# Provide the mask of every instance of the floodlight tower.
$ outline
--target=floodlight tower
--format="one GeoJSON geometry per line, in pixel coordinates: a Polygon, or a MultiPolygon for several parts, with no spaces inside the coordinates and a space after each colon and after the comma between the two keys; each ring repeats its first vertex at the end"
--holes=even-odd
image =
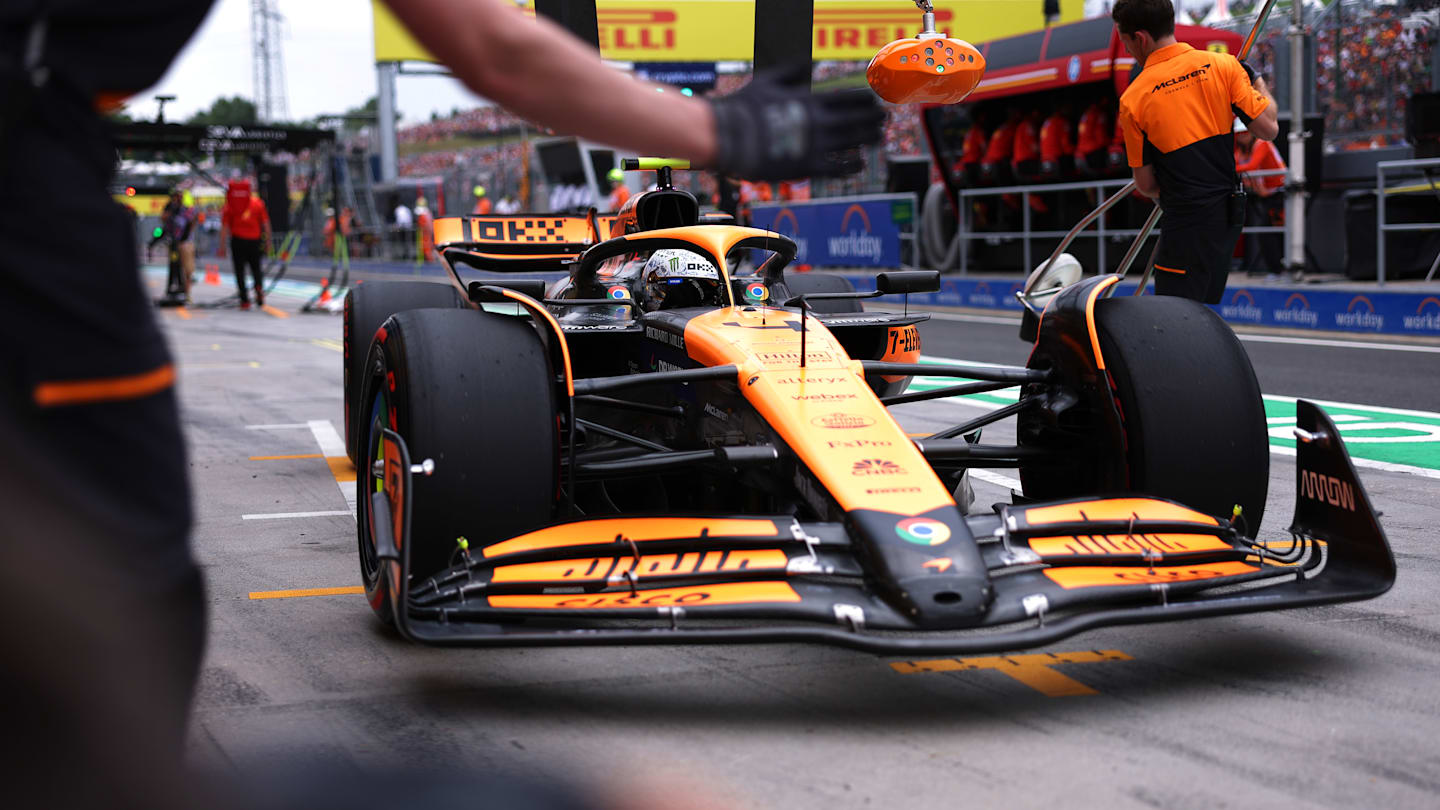
{"type": "Polygon", "coordinates": [[[270,123],[288,119],[281,34],[281,24],[285,18],[276,9],[279,0],[251,0],[252,10],[252,65],[255,100],[260,121],[270,123]]]}

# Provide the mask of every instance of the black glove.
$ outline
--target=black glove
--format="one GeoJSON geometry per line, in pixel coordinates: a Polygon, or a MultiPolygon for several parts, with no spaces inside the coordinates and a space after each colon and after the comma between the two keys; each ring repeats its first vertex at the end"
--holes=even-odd
{"type": "Polygon", "coordinates": [[[761,181],[853,174],[864,166],[857,147],[880,142],[885,113],[869,88],[837,91],[814,96],[803,84],[810,68],[807,62],[758,75],[740,91],[712,102],[717,128],[717,153],[714,168],[726,175],[761,181]]]}
{"type": "Polygon", "coordinates": [[[1247,74],[1249,81],[1253,86],[1257,74],[1253,68],[1245,61],[1240,61],[1240,64],[1247,74]]]}

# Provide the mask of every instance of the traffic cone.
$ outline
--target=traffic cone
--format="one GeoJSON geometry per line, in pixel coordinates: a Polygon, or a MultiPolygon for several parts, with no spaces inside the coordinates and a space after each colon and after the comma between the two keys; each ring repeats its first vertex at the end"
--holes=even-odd
{"type": "Polygon", "coordinates": [[[218,269],[218,265],[213,263],[207,263],[205,266],[205,274],[204,283],[208,285],[221,285],[218,269]]]}
{"type": "Polygon", "coordinates": [[[321,288],[318,304],[324,304],[330,301],[331,296],[328,284],[321,288]]]}

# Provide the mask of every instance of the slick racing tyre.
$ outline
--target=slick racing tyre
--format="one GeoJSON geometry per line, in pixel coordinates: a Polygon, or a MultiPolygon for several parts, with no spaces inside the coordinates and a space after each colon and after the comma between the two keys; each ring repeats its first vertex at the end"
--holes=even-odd
{"type": "MultiPolygon", "coordinates": [[[[785,285],[792,297],[804,294],[854,292],[854,285],[847,279],[840,276],[821,273],[797,273],[784,276],[785,285]]],[[[807,301],[810,312],[820,314],[855,313],[863,311],[862,302],[857,299],[822,300],[807,301]]]]}
{"type": "Polygon", "coordinates": [[[358,445],[363,446],[363,440],[357,442],[360,432],[361,409],[360,392],[363,366],[376,330],[388,318],[397,312],[422,308],[457,308],[467,306],[457,290],[452,285],[428,282],[405,281],[401,282],[370,282],[352,288],[346,296],[343,309],[343,368],[344,435],[347,454],[351,461],[358,464],[358,445]]]}
{"type": "Polygon", "coordinates": [[[374,475],[375,462],[384,460],[381,426],[397,431],[405,440],[413,464],[434,460],[433,474],[411,478],[410,537],[411,579],[429,576],[458,561],[457,538],[465,537],[473,551],[540,526],[551,519],[557,491],[559,456],[555,384],[545,347],[528,320],[466,309],[411,309],[388,318],[372,346],[364,378],[364,463],[358,465],[358,533],[361,574],[370,603],[383,620],[392,621],[388,566],[379,566],[370,535],[370,495],[383,487],[383,477],[374,475]]]}
{"type": "Polygon", "coordinates": [[[1098,337],[1121,416],[1127,446],[1124,461],[1128,469],[1128,489],[1180,502],[1207,514],[1229,519],[1236,504],[1243,508],[1243,527],[1251,537],[1258,531],[1267,496],[1269,451],[1267,428],[1260,389],[1246,351],[1229,327],[1210,308],[1188,299],[1165,296],[1100,298],[1094,306],[1098,337]]]}

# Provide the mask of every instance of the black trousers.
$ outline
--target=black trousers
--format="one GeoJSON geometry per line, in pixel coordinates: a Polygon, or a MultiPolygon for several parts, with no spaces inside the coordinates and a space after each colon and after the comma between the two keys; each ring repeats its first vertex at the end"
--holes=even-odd
{"type": "MultiPolygon", "coordinates": [[[[0,456],[6,460],[0,479],[0,548],[10,561],[0,565],[0,592],[30,594],[16,624],[31,646],[12,649],[5,679],[42,682],[58,707],[82,723],[94,683],[112,677],[110,649],[128,649],[158,667],[150,675],[115,686],[164,686],[142,698],[152,723],[178,753],[203,646],[205,607],[201,578],[187,544],[192,516],[186,457],[173,382],[173,363],[137,265],[137,239],[131,214],[111,200],[107,189],[114,153],[95,114],[82,104],[52,102],[35,106],[36,116],[10,132],[0,164],[0,342],[0,456]],[[67,669],[64,682],[44,675],[44,669],[73,655],[80,667],[67,669]],[[84,243],[76,243],[76,226],[83,229],[84,243]]],[[[106,723],[91,710],[90,724],[106,723]]],[[[1,688],[9,696],[30,694],[1,688]]]]}
{"type": "Polygon", "coordinates": [[[260,239],[244,239],[232,236],[230,245],[233,259],[235,277],[239,298],[242,303],[248,303],[249,299],[246,284],[246,267],[250,269],[257,301],[263,304],[263,278],[261,266],[262,254],[260,239]]]}
{"type": "Polygon", "coordinates": [[[1223,200],[1194,212],[1186,212],[1174,221],[1168,211],[1159,222],[1162,231],[1155,266],[1155,290],[1157,295],[1174,295],[1212,304],[1220,304],[1228,278],[1231,257],[1241,233],[1241,225],[1229,222],[1228,200],[1223,200]]]}

